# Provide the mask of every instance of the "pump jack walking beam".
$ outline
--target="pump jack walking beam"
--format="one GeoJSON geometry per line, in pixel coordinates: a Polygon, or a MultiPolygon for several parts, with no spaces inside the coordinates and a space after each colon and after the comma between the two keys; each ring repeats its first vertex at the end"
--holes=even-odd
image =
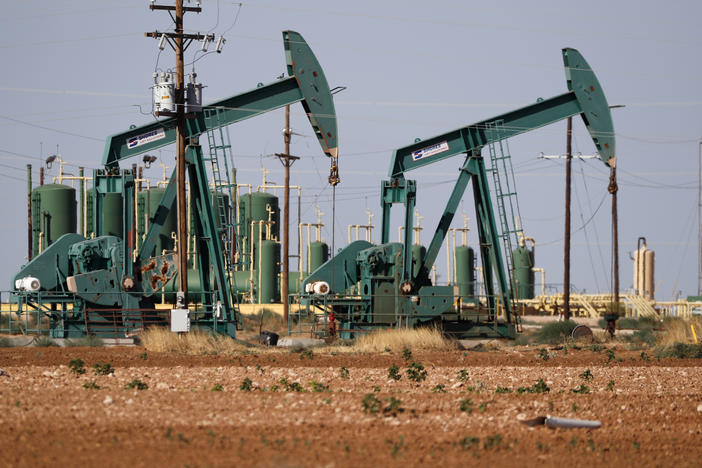
{"type": "MultiPolygon", "coordinates": [[[[206,119],[203,112],[194,113],[186,122],[186,138],[194,138],[211,129],[229,125],[297,102],[301,102],[325,154],[334,159],[338,156],[337,137],[337,125],[333,99],[325,76],[319,63],[308,45],[299,33],[292,31],[284,31],[283,35],[287,66],[288,78],[284,78],[270,84],[260,86],[250,91],[211,103],[203,107],[220,109],[220,119],[216,122],[206,119]]],[[[166,118],[110,136],[107,140],[101,164],[113,168],[121,161],[158,148],[172,144],[176,141],[176,119],[166,118]]]]}
{"type": "Polygon", "coordinates": [[[398,202],[405,204],[405,230],[403,292],[408,294],[429,283],[428,274],[435,261],[469,180],[473,182],[484,279],[488,296],[492,296],[492,271],[494,267],[501,292],[501,301],[510,322],[509,289],[492,208],[485,167],[479,152],[483,146],[559,121],[577,114],[581,115],[603,162],[613,167],[615,163],[615,138],[610,109],[598,80],[583,56],[576,49],[566,48],[562,52],[569,92],[531,105],[395,150],[389,172],[391,180],[383,182],[381,203],[383,209],[382,238],[385,243],[389,238],[390,204],[398,202]],[[413,222],[413,208],[415,201],[415,181],[404,179],[404,173],[448,158],[459,154],[466,154],[466,159],[427,252],[423,263],[418,270],[416,277],[412,277],[411,238],[408,234],[411,230],[413,222]],[[490,127],[494,128],[497,123],[501,132],[489,131],[490,127]]]}

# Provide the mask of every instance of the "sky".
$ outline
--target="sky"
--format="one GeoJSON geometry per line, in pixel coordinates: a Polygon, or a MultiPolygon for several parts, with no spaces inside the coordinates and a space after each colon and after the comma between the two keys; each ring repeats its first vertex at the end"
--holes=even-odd
{"type": "MultiPolygon", "coordinates": [[[[323,212],[323,238],[338,249],[347,244],[347,225],[368,223],[367,209],[373,214],[372,225],[381,225],[379,194],[394,149],[566,92],[561,48],[578,48],[594,70],[610,104],[626,106],[612,110],[617,142],[620,278],[623,292],[633,287],[631,256],[641,236],[656,253],[655,282],[658,301],[698,293],[698,165],[702,129],[699,52],[702,36],[698,23],[702,8],[700,1],[592,1],[567,7],[563,1],[499,2],[364,0],[345,2],[304,0],[239,2],[204,0],[202,14],[186,13],[185,30],[225,36],[226,42],[221,54],[196,54],[197,44],[186,53],[187,70],[196,69],[207,103],[272,82],[286,70],[281,31],[292,28],[302,34],[316,55],[331,86],[347,87],[334,97],[338,121],[341,184],[333,192],[326,182],[330,163],[320,148],[300,104],[292,107],[292,153],[302,158],[292,167],[291,184],[302,186],[302,223],[317,222],[316,207],[323,212]]],[[[165,11],[149,11],[147,0],[27,0],[5,4],[0,23],[0,103],[0,193],[2,212],[0,290],[9,289],[12,276],[26,261],[26,164],[32,164],[35,184],[43,159],[59,151],[67,173],[100,167],[106,136],[150,122],[152,72],[175,68],[174,54],[168,48],[159,54],[156,40],[144,37],[146,31],[172,29],[172,22],[165,11]]],[[[563,291],[564,161],[538,157],[565,153],[566,122],[562,121],[508,140],[517,187],[522,227],[536,242],[536,266],[545,268],[548,291],[563,291]]],[[[577,159],[573,161],[572,291],[593,293],[611,291],[611,205],[607,189],[609,170],[599,159],[577,159]]],[[[283,167],[272,154],[283,151],[284,112],[280,109],[229,127],[239,182],[260,185],[266,168],[268,182],[283,183],[283,167]]],[[[462,163],[460,156],[406,174],[418,182],[417,209],[422,218],[422,243],[428,244],[462,163]]],[[[477,232],[472,213],[472,192],[469,186],[452,227],[463,227],[462,211],[470,218],[468,243],[477,248],[477,232]]],[[[580,118],[574,118],[573,152],[592,155],[596,150],[580,118]]],[[[446,252],[442,248],[437,261],[438,283],[447,282],[446,252]]],[[[158,152],[159,161],[173,168],[176,149],[169,146],[158,152]]],[[[394,208],[391,241],[396,239],[402,208],[394,208]]],[[[158,162],[145,172],[154,183],[162,177],[158,162]]],[[[58,174],[58,164],[47,170],[47,182],[58,174]]],[[[372,240],[380,242],[380,228],[375,228],[372,240]]]]}

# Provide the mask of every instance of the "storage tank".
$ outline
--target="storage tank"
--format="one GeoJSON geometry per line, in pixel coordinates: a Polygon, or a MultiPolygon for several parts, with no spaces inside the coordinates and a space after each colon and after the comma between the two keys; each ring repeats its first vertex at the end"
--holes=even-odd
{"type": "Polygon", "coordinates": [[[279,282],[280,244],[272,240],[263,240],[258,248],[258,258],[256,264],[257,268],[255,274],[258,286],[258,290],[257,299],[260,304],[280,302],[279,282]]]}
{"type": "Polygon", "coordinates": [[[329,246],[325,243],[320,241],[310,242],[308,249],[308,266],[309,272],[312,272],[328,261],[329,257],[329,246]]]}
{"type": "Polygon", "coordinates": [[[471,247],[465,246],[457,246],[454,251],[455,280],[459,290],[459,294],[462,300],[468,300],[474,297],[475,293],[475,252],[471,247]]]}
{"type": "Polygon", "coordinates": [[[521,246],[512,251],[513,267],[513,278],[514,286],[513,290],[515,299],[534,299],[534,287],[535,279],[533,270],[534,262],[534,254],[532,250],[525,246],[521,246]]]}
{"type": "Polygon", "coordinates": [[[32,192],[31,196],[32,208],[33,256],[37,255],[64,234],[76,232],[77,221],[76,210],[76,190],[69,186],[58,184],[48,184],[36,187],[32,192]]]}
{"type": "MultiPolygon", "coordinates": [[[[165,188],[158,187],[156,188],[150,188],[144,191],[139,192],[138,196],[137,217],[137,244],[140,249],[147,231],[153,221],[160,202],[165,192],[165,188]]],[[[162,254],[163,250],[174,250],[174,241],[170,234],[177,232],[177,219],[175,207],[175,202],[169,209],[168,214],[156,242],[155,251],[146,256],[156,255],[157,256],[162,254]]]]}
{"type": "Polygon", "coordinates": [[[426,248],[419,244],[413,244],[411,249],[412,261],[412,275],[415,279],[418,274],[420,267],[424,261],[426,254],[426,248]]]}
{"type": "MultiPolygon", "coordinates": [[[[279,239],[280,214],[278,197],[265,192],[253,192],[253,193],[241,196],[239,200],[239,209],[240,237],[245,240],[243,247],[242,258],[245,263],[251,260],[251,237],[253,233],[253,244],[258,243],[259,235],[259,224],[254,224],[252,233],[251,224],[260,221],[268,221],[269,215],[267,208],[268,206],[272,211],[271,219],[273,222],[271,229],[271,238],[279,239]]],[[[267,238],[265,226],[263,229],[263,239],[267,238]]]]}
{"type": "Polygon", "coordinates": [[[647,248],[645,238],[639,238],[638,247],[634,255],[634,285],[636,294],[650,300],[654,300],[655,292],[654,274],[655,258],[654,251],[647,248]]]}
{"type": "Polygon", "coordinates": [[[87,206],[88,237],[93,233],[97,236],[111,235],[122,238],[123,230],[123,226],[122,222],[123,218],[123,208],[122,195],[119,193],[107,193],[103,195],[102,229],[100,233],[97,230],[97,225],[95,205],[95,191],[93,190],[88,193],[87,206]]]}

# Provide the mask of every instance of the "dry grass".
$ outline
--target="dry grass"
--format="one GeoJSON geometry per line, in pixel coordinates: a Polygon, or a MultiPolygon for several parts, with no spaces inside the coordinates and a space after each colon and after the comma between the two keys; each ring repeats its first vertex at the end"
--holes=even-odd
{"type": "Polygon", "coordinates": [[[420,350],[427,351],[449,351],[457,348],[456,343],[444,337],[440,330],[433,328],[418,328],[416,329],[393,329],[377,331],[361,337],[357,339],[354,345],[350,347],[352,351],[365,352],[383,352],[387,351],[396,352],[402,352],[406,347],[412,351],[420,350]]]}
{"type": "Polygon", "coordinates": [[[148,351],[157,352],[166,352],[183,354],[188,355],[198,355],[233,354],[247,350],[250,345],[245,344],[230,337],[221,335],[214,335],[210,333],[198,330],[194,330],[188,333],[182,334],[176,334],[167,329],[159,327],[154,327],[144,331],[141,335],[141,340],[144,346],[148,351]]]}
{"type": "Polygon", "coordinates": [[[671,345],[675,343],[681,343],[694,344],[695,342],[690,325],[694,326],[698,342],[702,344],[702,317],[696,316],[690,319],[686,319],[670,317],[665,319],[663,323],[664,330],[658,338],[657,343],[661,345],[671,345]]]}

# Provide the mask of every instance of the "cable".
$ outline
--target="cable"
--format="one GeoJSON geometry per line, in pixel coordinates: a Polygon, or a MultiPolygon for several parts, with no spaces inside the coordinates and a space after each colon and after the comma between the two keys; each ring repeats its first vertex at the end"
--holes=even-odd
{"type": "Polygon", "coordinates": [[[93,137],[60,130],[55,129],[39,125],[5,116],[0,115],[0,118],[23,124],[29,126],[58,133],[76,137],[97,141],[103,142],[106,140],[102,139],[93,137]]]}

